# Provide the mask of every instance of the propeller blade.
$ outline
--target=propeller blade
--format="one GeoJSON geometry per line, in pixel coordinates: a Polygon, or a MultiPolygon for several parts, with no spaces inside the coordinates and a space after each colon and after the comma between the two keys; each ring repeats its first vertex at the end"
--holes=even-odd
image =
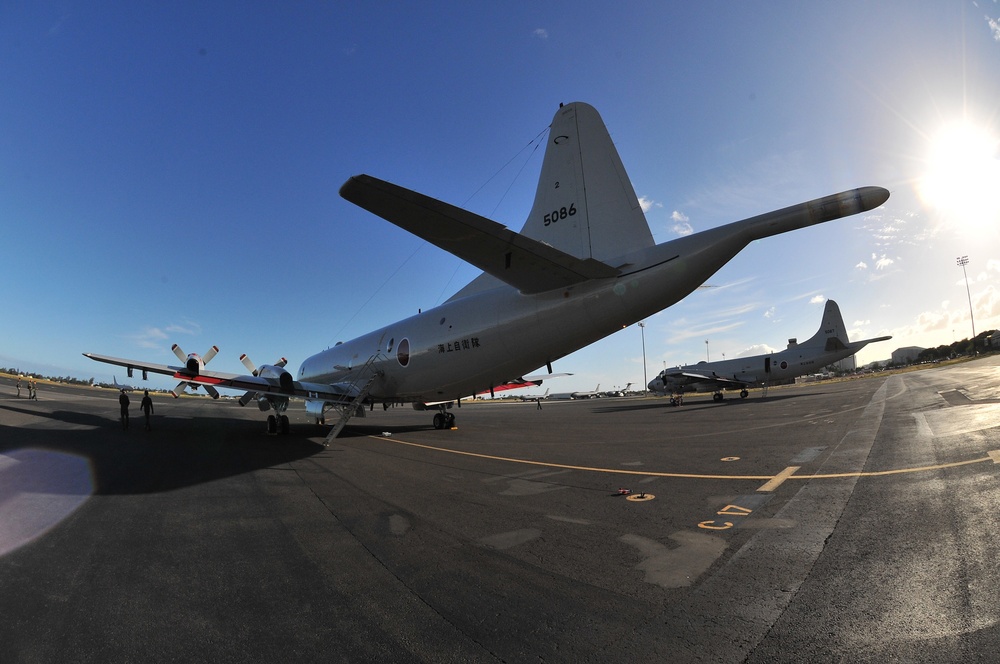
{"type": "Polygon", "coordinates": [[[172,345],[171,349],[182,363],[186,363],[187,359],[187,356],[179,346],[177,343],[172,345]]]}
{"type": "Polygon", "coordinates": [[[170,392],[175,398],[179,398],[179,396],[185,393],[187,382],[182,381],[170,392]]]}
{"type": "Polygon", "coordinates": [[[202,385],[206,392],[214,399],[218,399],[220,395],[217,389],[210,385],[202,385]]]}
{"type": "MultiPolygon", "coordinates": [[[[258,376],[258,371],[254,364],[245,353],[240,356],[240,360],[246,368],[250,371],[253,376],[258,376]]],[[[246,394],[250,394],[249,392],[246,394]]]]}
{"type": "Polygon", "coordinates": [[[253,391],[248,391],[238,400],[240,405],[241,406],[245,406],[257,397],[257,392],[253,391]]]}
{"type": "Polygon", "coordinates": [[[208,363],[219,351],[217,346],[213,345],[202,357],[202,362],[203,366],[208,364],[208,363]]]}

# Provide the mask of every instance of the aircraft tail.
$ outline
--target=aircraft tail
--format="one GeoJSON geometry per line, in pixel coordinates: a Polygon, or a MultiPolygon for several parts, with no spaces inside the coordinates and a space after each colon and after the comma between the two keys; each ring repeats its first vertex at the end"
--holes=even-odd
{"type": "Polygon", "coordinates": [[[643,212],[617,151],[599,114],[593,107],[581,102],[574,102],[560,107],[553,119],[532,209],[520,233],[579,258],[606,261],[630,252],[655,245],[643,212]]]}
{"type": "Polygon", "coordinates": [[[839,307],[835,301],[827,300],[819,330],[809,339],[800,345],[812,347],[822,347],[827,351],[841,350],[847,347],[850,342],[846,328],[839,307]]]}

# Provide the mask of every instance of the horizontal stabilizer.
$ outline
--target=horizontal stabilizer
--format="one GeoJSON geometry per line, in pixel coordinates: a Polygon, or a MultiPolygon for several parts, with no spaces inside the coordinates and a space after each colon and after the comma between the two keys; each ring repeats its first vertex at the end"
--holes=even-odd
{"type": "Polygon", "coordinates": [[[871,210],[883,204],[890,196],[889,191],[881,187],[873,186],[866,186],[815,199],[730,224],[731,227],[738,225],[747,229],[753,239],[760,239],[871,210]]]}
{"type": "Polygon", "coordinates": [[[862,349],[864,347],[869,344],[889,340],[893,337],[889,335],[855,342],[851,342],[848,347],[855,350],[855,352],[862,349]]]}
{"type": "Polygon", "coordinates": [[[527,295],[565,287],[589,280],[616,277],[620,271],[598,260],[577,258],[543,243],[521,235],[496,222],[457,207],[367,175],[351,177],[340,189],[342,197],[468,262],[527,295]]]}

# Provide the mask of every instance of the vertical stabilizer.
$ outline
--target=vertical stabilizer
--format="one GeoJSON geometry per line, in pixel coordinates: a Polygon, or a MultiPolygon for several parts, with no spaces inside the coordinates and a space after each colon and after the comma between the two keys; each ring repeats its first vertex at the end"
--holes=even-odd
{"type": "Polygon", "coordinates": [[[828,339],[835,338],[845,346],[850,343],[847,332],[839,307],[835,301],[831,300],[827,300],[824,311],[822,322],[819,330],[814,336],[802,344],[802,346],[820,346],[825,347],[829,346],[828,339]]]}
{"type": "Polygon", "coordinates": [[[600,116],[594,108],[584,103],[577,102],[561,106],[552,123],[532,210],[521,231],[523,235],[546,243],[573,256],[605,261],[654,244],[648,225],[616,149],[600,116]]]}

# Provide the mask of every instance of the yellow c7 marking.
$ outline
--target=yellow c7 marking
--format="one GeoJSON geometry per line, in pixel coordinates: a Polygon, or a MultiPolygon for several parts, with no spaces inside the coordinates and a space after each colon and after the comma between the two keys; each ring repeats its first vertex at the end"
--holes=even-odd
{"type": "Polygon", "coordinates": [[[880,471],[868,471],[841,473],[790,475],[782,475],[787,469],[775,475],[733,475],[665,472],[593,467],[521,459],[445,448],[405,441],[389,437],[371,435],[367,437],[373,440],[398,444],[438,452],[504,462],[589,472],[654,477],[697,479],[742,480],[760,480],[769,481],[777,479],[782,480],[825,479],[875,477],[902,474],[924,472],[986,462],[1000,463],[1000,450],[991,452],[985,457],[963,461],[909,468],[880,471]]]}

